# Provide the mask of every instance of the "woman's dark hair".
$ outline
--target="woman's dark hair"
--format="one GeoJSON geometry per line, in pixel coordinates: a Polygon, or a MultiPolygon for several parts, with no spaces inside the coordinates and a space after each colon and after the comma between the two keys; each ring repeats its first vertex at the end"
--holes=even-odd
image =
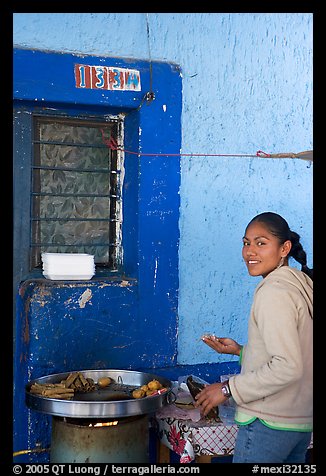
{"type": "Polygon", "coordinates": [[[290,230],[289,226],[287,222],[284,218],[277,214],[272,212],[263,212],[252,219],[247,226],[247,228],[254,222],[260,222],[264,223],[270,232],[280,240],[280,243],[284,243],[285,241],[290,240],[292,245],[289,255],[293,257],[301,266],[301,270],[306,274],[313,280],[313,269],[308,268],[307,263],[307,258],[306,253],[303,248],[300,242],[300,236],[294,231],[290,230]]]}

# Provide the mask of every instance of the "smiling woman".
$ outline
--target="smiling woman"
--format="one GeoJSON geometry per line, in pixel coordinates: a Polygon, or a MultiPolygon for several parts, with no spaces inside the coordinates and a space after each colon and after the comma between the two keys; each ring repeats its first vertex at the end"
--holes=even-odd
{"type": "Polygon", "coordinates": [[[291,248],[291,241],[287,239],[284,243],[280,243],[278,238],[266,229],[264,225],[254,221],[251,225],[247,227],[246,235],[243,240],[243,247],[242,254],[247,267],[248,271],[251,276],[261,276],[266,277],[268,273],[281,266],[287,263],[287,257],[291,248]]]}
{"type": "Polygon", "coordinates": [[[233,458],[233,463],[304,463],[306,453],[311,437],[312,428],[313,374],[313,293],[312,270],[307,267],[307,258],[296,232],[291,231],[286,221],[278,214],[266,212],[253,218],[247,226],[244,234],[242,255],[251,276],[261,276],[265,278],[256,286],[248,327],[248,343],[242,346],[231,338],[203,336],[202,340],[214,350],[220,353],[238,355],[241,363],[241,373],[230,377],[227,382],[208,385],[195,397],[205,416],[213,407],[223,403],[232,396],[237,406],[235,420],[239,427],[233,458]],[[288,265],[290,255],[303,266],[301,271],[288,265]]]}
{"type": "Polygon", "coordinates": [[[271,271],[284,265],[288,265],[288,258],[291,256],[302,265],[302,271],[312,278],[312,271],[307,266],[307,258],[300,242],[300,236],[295,232],[291,231],[286,221],[283,217],[275,213],[265,212],[253,218],[247,226],[245,235],[243,238],[243,247],[242,254],[247,266],[249,274],[253,276],[261,276],[266,277],[271,271]]]}

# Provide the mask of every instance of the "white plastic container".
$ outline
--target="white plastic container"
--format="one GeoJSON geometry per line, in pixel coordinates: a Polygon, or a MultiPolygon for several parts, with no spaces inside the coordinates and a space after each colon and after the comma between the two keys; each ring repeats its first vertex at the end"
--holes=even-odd
{"type": "Polygon", "coordinates": [[[49,253],[45,252],[41,254],[43,266],[43,274],[47,279],[56,280],[89,280],[94,276],[95,272],[94,255],[91,255],[83,253],[49,253]]]}

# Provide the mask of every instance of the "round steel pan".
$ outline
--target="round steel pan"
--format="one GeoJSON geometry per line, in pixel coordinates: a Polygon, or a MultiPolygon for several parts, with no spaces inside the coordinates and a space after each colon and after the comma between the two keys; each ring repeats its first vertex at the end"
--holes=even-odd
{"type": "Polygon", "coordinates": [[[135,371],[121,370],[82,370],[81,372],[85,378],[92,378],[96,384],[99,378],[109,376],[114,382],[113,386],[116,389],[118,398],[122,391],[125,395],[130,395],[129,399],[113,399],[111,386],[86,393],[75,393],[74,398],[70,400],[59,399],[44,397],[40,395],[31,393],[30,388],[35,383],[43,384],[48,383],[58,383],[67,378],[73,372],[54,374],[36,379],[28,383],[25,390],[26,401],[26,405],[30,408],[39,412],[57,416],[76,418],[111,418],[126,417],[156,412],[160,408],[165,405],[170,403],[172,382],[169,380],[152,374],[135,371]],[[146,384],[153,379],[157,380],[168,390],[161,394],[137,399],[132,398],[131,395],[132,390],[146,384]]]}

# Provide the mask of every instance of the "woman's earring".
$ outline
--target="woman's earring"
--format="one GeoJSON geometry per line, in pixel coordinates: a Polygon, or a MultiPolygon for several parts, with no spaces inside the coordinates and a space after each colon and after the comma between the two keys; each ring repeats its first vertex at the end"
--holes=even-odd
{"type": "Polygon", "coordinates": [[[284,262],[284,257],[281,257],[281,259],[276,269],[277,269],[283,266],[284,262]]]}

